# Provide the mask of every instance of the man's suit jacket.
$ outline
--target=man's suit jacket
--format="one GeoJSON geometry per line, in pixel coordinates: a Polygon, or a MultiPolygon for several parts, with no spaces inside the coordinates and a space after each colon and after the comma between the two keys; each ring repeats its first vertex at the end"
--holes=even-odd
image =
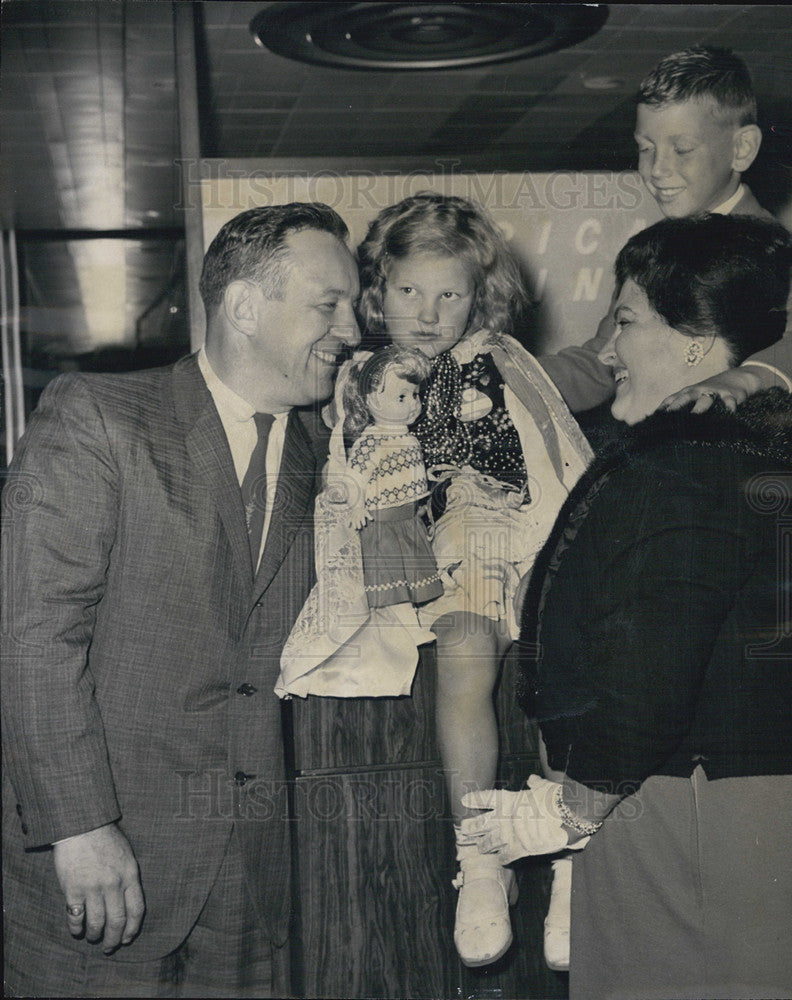
{"type": "Polygon", "coordinates": [[[141,960],[165,954],[185,939],[209,892],[235,822],[240,832],[252,887],[273,942],[285,940],[289,906],[289,842],[280,705],[273,692],[282,646],[313,582],[313,502],[328,439],[316,414],[291,413],[268,538],[254,583],[240,490],[222,424],[193,355],[168,368],[126,375],[65,375],[48,387],[15,459],[4,494],[3,708],[6,906],[30,914],[46,932],[65,934],[62,894],[57,889],[50,850],[31,850],[118,819],[139,863],[148,908],[140,936],[118,959],[141,960]]]}

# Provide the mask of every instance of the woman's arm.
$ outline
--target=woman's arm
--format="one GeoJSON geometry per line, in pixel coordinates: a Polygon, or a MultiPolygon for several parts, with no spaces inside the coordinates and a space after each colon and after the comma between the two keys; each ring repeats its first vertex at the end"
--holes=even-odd
{"type": "MultiPolygon", "coordinates": [[[[553,770],[549,767],[545,742],[540,731],[539,738],[539,756],[544,777],[562,785],[562,800],[575,818],[582,824],[600,823],[621,800],[623,794],[611,794],[588,788],[571,778],[562,771],[553,770]]],[[[561,825],[567,834],[570,845],[578,842],[584,835],[579,828],[571,827],[568,822],[561,825]]]]}
{"type": "Polygon", "coordinates": [[[680,391],[670,396],[661,404],[661,408],[677,409],[695,400],[693,412],[699,413],[708,410],[716,396],[721,398],[727,407],[732,411],[749,396],[758,391],[778,386],[792,393],[792,329],[788,329],[782,339],[769,348],[752,356],[740,365],[680,391]]]}
{"type": "Polygon", "coordinates": [[[635,787],[677,751],[693,723],[700,686],[715,642],[737,586],[746,569],[746,546],[740,514],[737,474],[727,449],[698,449],[680,444],[676,454],[671,444],[663,456],[647,455],[613,473],[593,500],[579,532],[562,559],[545,604],[541,637],[542,651],[538,713],[551,767],[588,787],[616,794],[635,787]],[[730,475],[736,477],[733,489],[723,487],[730,475]]]}

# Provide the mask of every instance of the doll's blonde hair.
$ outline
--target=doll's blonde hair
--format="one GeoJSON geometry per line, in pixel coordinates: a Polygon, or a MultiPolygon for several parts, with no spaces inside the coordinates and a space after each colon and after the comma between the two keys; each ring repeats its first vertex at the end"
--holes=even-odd
{"type": "Polygon", "coordinates": [[[420,351],[408,348],[389,346],[377,350],[366,360],[356,363],[351,370],[343,388],[344,424],[344,436],[350,440],[356,439],[364,429],[373,422],[367,403],[367,397],[382,386],[388,372],[394,370],[398,377],[418,386],[425,382],[431,370],[430,363],[420,351]]]}

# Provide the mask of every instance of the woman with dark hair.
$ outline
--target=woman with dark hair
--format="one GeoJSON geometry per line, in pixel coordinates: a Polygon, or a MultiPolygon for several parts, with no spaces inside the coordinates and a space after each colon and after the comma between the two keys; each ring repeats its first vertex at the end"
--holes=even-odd
{"type": "Polygon", "coordinates": [[[570,988],[573,999],[792,997],[792,869],[787,858],[792,807],[792,700],[789,517],[792,507],[792,399],[778,389],[756,394],[730,414],[718,401],[707,413],[651,412],[669,394],[776,341],[784,331],[792,241],[781,225],[747,217],[716,216],[662,221],[632,238],[617,258],[616,330],[600,357],[614,369],[618,389],[611,413],[624,423],[573,489],[535,566],[524,608],[519,650],[527,678],[526,691],[538,716],[553,780],[531,776],[527,790],[471,793],[464,804],[489,810],[463,824],[484,853],[497,853],[504,865],[523,855],[585,847],[573,863],[570,988]]]}

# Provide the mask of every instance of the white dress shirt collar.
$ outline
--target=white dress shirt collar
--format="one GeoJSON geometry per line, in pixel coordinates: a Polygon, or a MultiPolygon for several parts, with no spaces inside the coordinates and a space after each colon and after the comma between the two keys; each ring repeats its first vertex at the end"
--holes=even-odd
{"type": "Polygon", "coordinates": [[[718,206],[711,210],[713,214],[721,214],[726,215],[730,214],[742,198],[745,192],[745,188],[744,184],[740,183],[737,189],[732,196],[718,206]]]}
{"type": "MultiPolygon", "coordinates": [[[[203,347],[199,350],[197,359],[199,368],[213,399],[226,435],[238,483],[242,485],[258,436],[253,418],[255,409],[224,383],[213,369],[203,347]]],[[[274,420],[268,439],[266,455],[266,468],[268,488],[268,495],[274,495],[277,484],[290,410],[282,413],[273,414],[274,420]]],[[[259,554],[259,561],[266,540],[271,518],[271,505],[267,506],[262,537],[262,547],[259,554]]]]}
{"type": "Polygon", "coordinates": [[[223,382],[212,368],[203,346],[198,353],[198,365],[224,424],[226,420],[233,421],[243,421],[250,420],[255,412],[254,408],[223,382]]]}

